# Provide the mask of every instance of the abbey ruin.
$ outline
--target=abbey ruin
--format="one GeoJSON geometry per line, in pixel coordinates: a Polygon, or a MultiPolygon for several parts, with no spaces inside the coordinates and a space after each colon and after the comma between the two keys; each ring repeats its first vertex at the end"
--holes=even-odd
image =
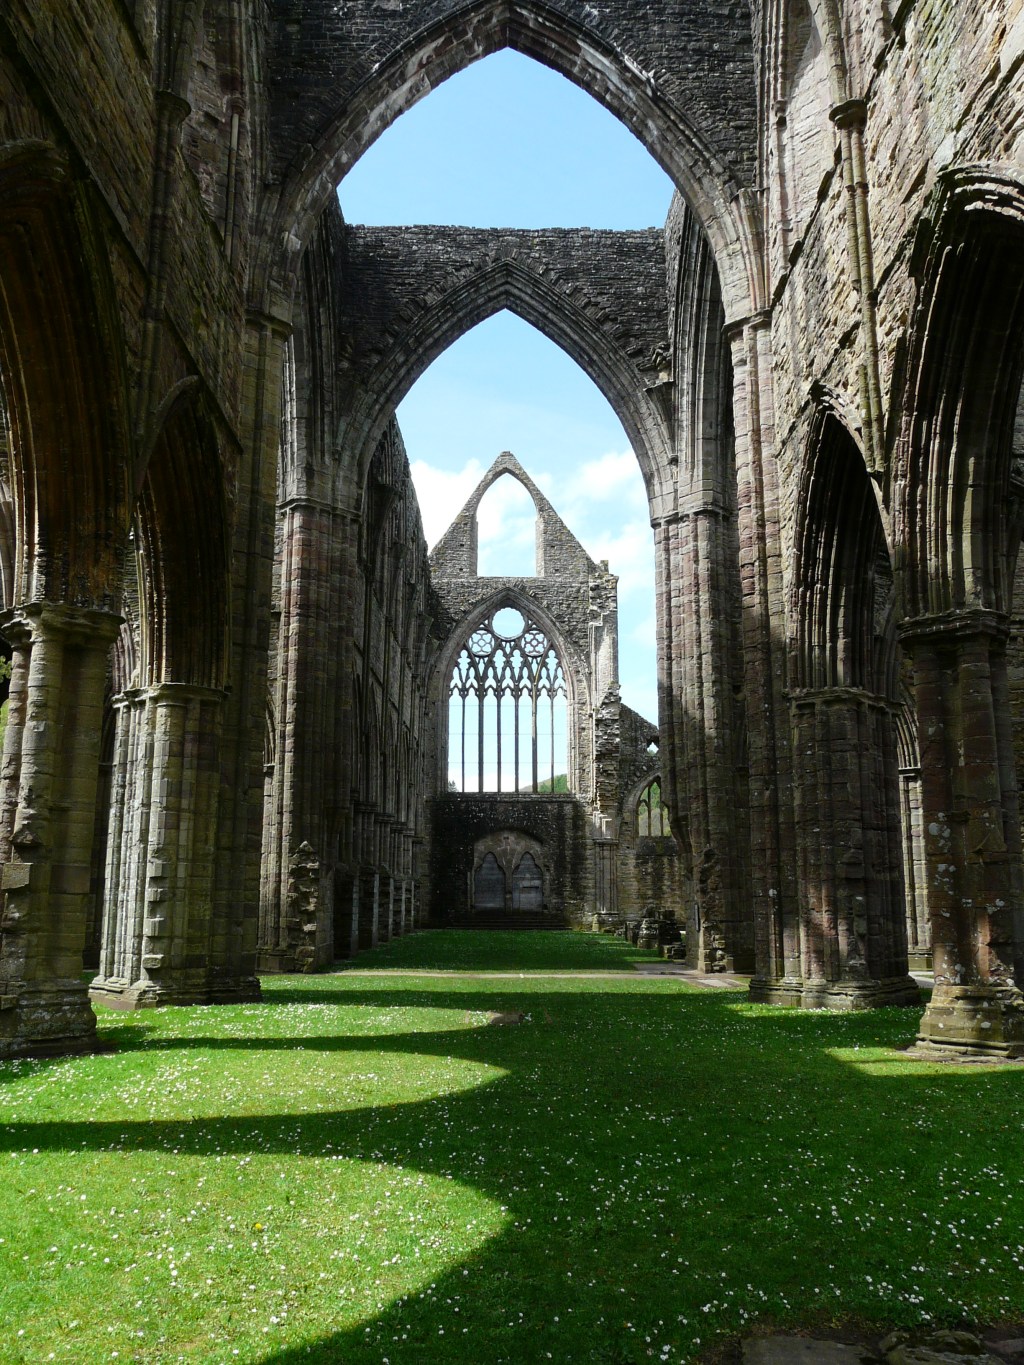
{"type": "MultiPolygon", "coordinates": [[[[837,1010],[919,1001],[910,967],[933,963],[936,986],[920,1028],[928,1048],[1007,1056],[1024,1052],[1024,909],[1017,771],[1024,770],[1024,193],[1024,7],[1019,0],[591,0],[47,0],[5,0],[0,16],[0,580],[12,678],[0,777],[0,1056],[75,1053],[95,1047],[93,1000],[120,1007],[255,1000],[261,973],[316,969],[414,927],[475,911],[553,914],[593,927],[660,903],[687,928],[694,963],[749,973],[755,1000],[837,1010]],[[394,409],[429,364],[467,330],[508,308],[560,345],[593,379],[623,422],[646,482],[657,560],[659,716],[641,720],[619,703],[614,660],[614,567],[593,562],[540,495],[537,579],[496,583],[477,578],[473,500],[430,557],[394,409]],[[662,229],[636,232],[365,228],[343,222],[335,187],[382,130],[453,73],[506,46],[557,70],[618,116],[671,177],[678,191],[662,229]],[[494,686],[507,692],[497,767],[484,757],[483,711],[494,686]],[[662,861],[640,868],[642,838],[662,861]]],[[[529,482],[529,472],[504,455],[491,470],[529,482]]]]}

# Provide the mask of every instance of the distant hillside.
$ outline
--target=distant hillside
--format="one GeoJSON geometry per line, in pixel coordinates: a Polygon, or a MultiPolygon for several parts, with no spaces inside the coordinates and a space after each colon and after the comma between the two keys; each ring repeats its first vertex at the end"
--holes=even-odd
{"type": "MultiPolygon", "coordinates": [[[[538,794],[555,793],[564,793],[569,791],[567,774],[558,774],[552,779],[546,779],[538,783],[537,790],[538,794]]],[[[527,783],[520,786],[519,791],[530,793],[533,789],[531,783],[527,783]]]]}

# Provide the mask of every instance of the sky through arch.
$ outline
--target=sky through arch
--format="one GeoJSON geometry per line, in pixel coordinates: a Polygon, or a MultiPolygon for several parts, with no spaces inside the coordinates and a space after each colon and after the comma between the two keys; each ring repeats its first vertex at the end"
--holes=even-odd
{"type": "MultiPolygon", "coordinates": [[[[512,450],[592,556],[607,561],[620,578],[620,672],[624,701],[652,719],[657,718],[653,541],[640,469],[617,416],[593,382],[560,348],[510,312],[502,312],[475,327],[435,360],[397,409],[423,511],[427,540],[434,544],[500,451],[512,450]]],[[[371,224],[453,223],[465,226],[638,228],[663,225],[672,195],[672,183],[632,134],[598,103],[560,75],[517,53],[503,50],[455,75],[396,121],[338,186],[346,221],[371,224]]],[[[500,543],[532,538],[532,525],[499,481],[481,526],[481,572],[500,543]],[[502,515],[503,493],[511,504],[502,515]]]]}

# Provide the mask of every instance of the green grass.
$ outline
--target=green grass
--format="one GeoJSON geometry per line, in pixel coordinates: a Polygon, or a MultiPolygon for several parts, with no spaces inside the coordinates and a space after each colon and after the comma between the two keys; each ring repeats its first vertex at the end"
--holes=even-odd
{"type": "MultiPolygon", "coordinates": [[[[838,1017],[751,1006],[737,991],[695,991],[676,979],[582,974],[576,946],[562,940],[576,973],[564,976],[436,977],[348,975],[268,979],[264,1004],[100,1017],[113,1054],[0,1068],[0,1360],[297,1362],[406,1365],[685,1360],[756,1321],[800,1325],[854,1316],[881,1324],[1014,1318],[1024,1310],[1024,1071],[1017,1068],[956,1068],[912,1062],[895,1051],[915,1034],[913,1010],[838,1017]],[[525,1011],[520,1025],[490,1027],[490,1011],[525,1011]]],[[[431,966],[451,962],[451,942],[438,933],[393,945],[386,960],[442,946],[431,966]]],[[[473,965],[509,957],[474,934],[464,952],[473,965]]],[[[523,959],[555,952],[523,936],[523,959]]]]}

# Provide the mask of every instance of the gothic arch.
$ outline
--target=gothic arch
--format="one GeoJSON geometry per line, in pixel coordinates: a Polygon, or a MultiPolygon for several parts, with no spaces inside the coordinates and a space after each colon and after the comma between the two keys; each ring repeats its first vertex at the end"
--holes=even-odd
{"type": "Polygon", "coordinates": [[[898,530],[897,563],[905,615],[911,618],[964,609],[1008,613],[1016,554],[1009,493],[1013,422],[1024,369],[1024,184],[993,169],[967,168],[948,173],[938,187],[930,217],[922,222],[916,247],[918,294],[911,325],[905,383],[895,409],[904,412],[894,463],[894,502],[898,530]]]}
{"type": "Polygon", "coordinates": [[[559,346],[590,376],[617,414],[638,457],[648,491],[657,486],[657,469],[668,462],[670,444],[665,415],[634,365],[578,305],[547,280],[515,261],[501,261],[490,264],[443,295],[434,305],[418,316],[366,379],[343,432],[360,452],[358,468],[364,471],[398,403],[424,371],[444,350],[485,319],[507,308],[559,346]]]}
{"type": "Polygon", "coordinates": [[[11,430],[11,480],[17,521],[13,598],[20,603],[43,599],[116,609],[120,594],[120,572],[128,521],[128,456],[130,441],[116,304],[103,245],[84,193],[76,187],[61,156],[44,143],[16,143],[0,154],[0,362],[11,430]]]}
{"type": "Polygon", "coordinates": [[[377,63],[370,77],[307,142],[302,152],[284,172],[282,192],[266,209],[270,220],[263,238],[278,257],[267,263],[269,288],[278,290],[281,304],[287,311],[300,256],[338,183],[376,138],[400,115],[453,74],[506,46],[544,64],[578,85],[624,123],[672,179],[694,211],[712,243],[723,283],[729,320],[745,317],[763,306],[759,238],[752,198],[684,112],[658,89],[655,77],[586,26],[538,0],[472,0],[404,41],[377,63]]]}
{"type": "Polygon", "coordinates": [[[907,947],[898,753],[898,680],[891,561],[875,493],[858,443],[832,407],[821,404],[811,423],[805,469],[797,502],[796,565],[790,603],[792,622],[790,699],[794,762],[794,817],[797,839],[797,916],[784,914],[775,951],[801,962],[803,1004],[819,1005],[838,999],[845,1004],[914,1003],[917,989],[907,974],[907,947]]]}
{"type": "Polygon", "coordinates": [[[860,447],[836,407],[822,402],[812,419],[805,467],[796,499],[797,521],[794,551],[795,566],[790,605],[795,636],[790,657],[792,686],[799,689],[851,687],[894,700],[896,692],[896,654],[890,549],[874,485],[869,476],[860,447]]]}
{"type": "Polygon", "coordinates": [[[217,431],[202,399],[191,388],[173,404],[161,427],[143,480],[136,511],[142,631],[142,670],[145,683],[178,682],[217,689],[225,683],[228,608],[228,528],[223,493],[224,471],[217,431]]]}

